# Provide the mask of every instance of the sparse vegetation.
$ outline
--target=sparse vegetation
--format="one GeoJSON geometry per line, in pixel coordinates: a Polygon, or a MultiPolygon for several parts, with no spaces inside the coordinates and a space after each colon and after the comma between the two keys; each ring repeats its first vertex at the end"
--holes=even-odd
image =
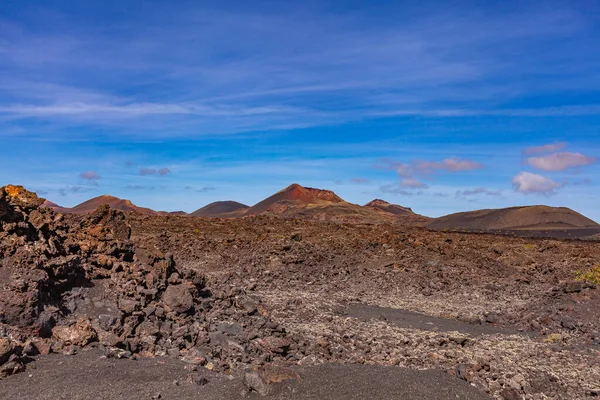
{"type": "Polygon", "coordinates": [[[600,264],[597,264],[591,268],[587,271],[577,271],[576,275],[576,279],[582,281],[588,282],[593,284],[600,285],[600,264]]]}
{"type": "Polygon", "coordinates": [[[557,343],[563,341],[563,337],[561,334],[555,333],[551,333],[553,334],[550,334],[543,340],[545,344],[546,343],[550,344],[557,343]]]}

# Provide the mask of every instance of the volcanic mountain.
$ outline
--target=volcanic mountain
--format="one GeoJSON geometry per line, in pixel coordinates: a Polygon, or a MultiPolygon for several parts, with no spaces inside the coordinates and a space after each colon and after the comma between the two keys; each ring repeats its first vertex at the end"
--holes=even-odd
{"type": "Polygon", "coordinates": [[[582,229],[600,229],[600,225],[594,221],[568,208],[538,205],[534,206],[513,207],[501,209],[488,209],[452,214],[435,219],[426,226],[435,229],[446,229],[453,230],[457,229],[478,230],[559,230],[582,229]]]}
{"type": "Polygon", "coordinates": [[[200,217],[234,217],[241,216],[248,210],[249,206],[238,202],[232,201],[218,201],[209,204],[197,210],[189,215],[200,217]]]}
{"type": "Polygon", "coordinates": [[[379,199],[375,199],[365,205],[364,207],[370,208],[375,210],[393,214],[396,215],[413,215],[414,213],[412,209],[395,204],[392,204],[386,201],[379,199]]]}
{"type": "Polygon", "coordinates": [[[86,201],[72,208],[67,208],[61,207],[51,202],[46,200],[44,204],[45,206],[53,209],[58,212],[78,214],[85,214],[93,212],[101,205],[107,204],[111,208],[128,212],[135,212],[148,215],[157,215],[157,212],[148,208],[138,207],[129,200],[122,199],[108,195],[102,195],[86,201]]]}
{"type": "Polygon", "coordinates": [[[246,215],[259,214],[267,212],[279,214],[290,208],[309,206],[319,206],[341,203],[347,203],[332,191],[305,187],[298,184],[293,184],[251,207],[246,211],[246,215]]]}
{"type": "Polygon", "coordinates": [[[422,225],[427,222],[418,217],[413,221],[406,218],[399,222],[397,215],[372,208],[346,202],[332,191],[305,187],[293,184],[251,207],[245,212],[246,216],[262,214],[274,215],[286,218],[293,218],[340,222],[345,223],[365,223],[369,224],[376,223],[395,222],[414,225],[422,225]]]}

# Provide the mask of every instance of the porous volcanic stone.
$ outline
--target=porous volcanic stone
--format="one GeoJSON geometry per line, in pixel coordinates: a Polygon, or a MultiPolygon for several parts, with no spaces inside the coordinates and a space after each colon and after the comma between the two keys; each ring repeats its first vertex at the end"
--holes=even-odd
{"type": "Polygon", "coordinates": [[[169,285],[163,295],[163,300],[164,304],[172,310],[178,313],[184,313],[190,310],[193,306],[193,297],[190,292],[186,285],[181,284],[179,285],[169,285]]]}

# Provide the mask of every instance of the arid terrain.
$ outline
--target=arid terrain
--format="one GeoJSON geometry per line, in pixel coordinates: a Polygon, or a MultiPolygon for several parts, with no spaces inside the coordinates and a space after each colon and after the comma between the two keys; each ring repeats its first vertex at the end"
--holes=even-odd
{"type": "MultiPolygon", "coordinates": [[[[22,188],[10,186],[0,190],[0,398],[47,399],[211,398],[398,399],[581,399],[600,395],[600,245],[595,240],[566,240],[433,230],[416,224],[409,209],[392,218],[364,221],[353,214],[349,221],[304,215],[307,209],[348,204],[329,195],[309,207],[298,207],[297,197],[283,199],[287,211],[234,218],[214,218],[126,213],[103,206],[88,214],[58,213],[41,205],[43,200],[22,188]]],[[[379,203],[376,211],[349,207],[361,216],[379,215],[391,206],[379,203]]]]}
{"type": "Polygon", "coordinates": [[[432,218],[415,213],[411,208],[391,203],[381,199],[375,199],[362,206],[348,202],[329,190],[304,187],[298,184],[293,184],[251,206],[230,200],[213,202],[189,214],[182,211],[166,212],[138,206],[127,200],[108,195],[98,196],[71,208],[66,208],[46,199],[42,205],[60,213],[79,214],[88,214],[94,212],[99,205],[107,204],[112,209],[144,215],[183,216],[219,218],[236,218],[251,217],[259,215],[354,224],[392,224],[406,226],[419,226],[442,231],[492,233],[513,236],[579,239],[592,239],[600,234],[600,224],[568,208],[544,206],[523,206],[500,209],[488,209],[463,212],[432,218]]]}

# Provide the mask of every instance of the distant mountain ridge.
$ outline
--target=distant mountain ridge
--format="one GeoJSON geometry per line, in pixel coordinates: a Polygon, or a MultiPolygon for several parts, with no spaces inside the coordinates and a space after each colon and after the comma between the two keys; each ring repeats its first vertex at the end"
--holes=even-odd
{"type": "Polygon", "coordinates": [[[180,211],[174,212],[157,211],[147,208],[138,206],[129,200],[123,199],[108,195],[98,196],[71,208],[62,207],[55,203],[46,200],[44,205],[58,212],[65,213],[84,214],[93,212],[99,206],[105,204],[112,208],[126,212],[133,212],[146,215],[207,217],[226,218],[237,218],[258,215],[271,215],[286,218],[293,218],[317,220],[326,220],[351,223],[365,223],[400,222],[413,225],[422,225],[430,219],[413,213],[411,209],[376,199],[363,206],[347,202],[331,190],[304,187],[298,184],[294,183],[250,207],[244,204],[234,201],[219,201],[211,203],[189,214],[180,211]]]}
{"type": "Polygon", "coordinates": [[[451,229],[486,230],[536,230],[569,229],[600,228],[598,223],[566,207],[554,207],[538,205],[534,206],[523,206],[498,209],[488,209],[456,213],[435,219],[426,226],[433,229],[451,229]]]}
{"type": "Polygon", "coordinates": [[[190,214],[195,217],[206,217],[229,218],[246,217],[256,215],[272,215],[287,218],[293,218],[347,222],[373,223],[401,221],[407,223],[422,225],[430,219],[414,213],[411,209],[397,205],[378,199],[372,201],[365,206],[349,203],[332,191],[302,186],[294,183],[250,207],[244,204],[233,201],[218,201],[207,205],[190,214]]]}
{"type": "Polygon", "coordinates": [[[72,208],[65,208],[47,200],[42,205],[63,213],[83,214],[93,212],[99,205],[106,204],[115,209],[147,215],[160,215],[227,218],[238,218],[256,215],[270,215],[288,218],[335,221],[346,223],[389,223],[422,226],[439,230],[502,231],[550,230],[570,232],[574,234],[576,230],[600,230],[600,224],[568,208],[545,206],[541,205],[512,207],[500,209],[488,209],[456,213],[433,219],[414,213],[411,208],[391,203],[381,199],[374,199],[363,206],[347,202],[331,190],[304,187],[295,183],[262,200],[251,207],[235,201],[219,201],[211,203],[189,214],[181,211],[173,212],[155,211],[149,208],[140,207],[128,200],[106,195],[100,196],[86,201],[72,208]]]}

